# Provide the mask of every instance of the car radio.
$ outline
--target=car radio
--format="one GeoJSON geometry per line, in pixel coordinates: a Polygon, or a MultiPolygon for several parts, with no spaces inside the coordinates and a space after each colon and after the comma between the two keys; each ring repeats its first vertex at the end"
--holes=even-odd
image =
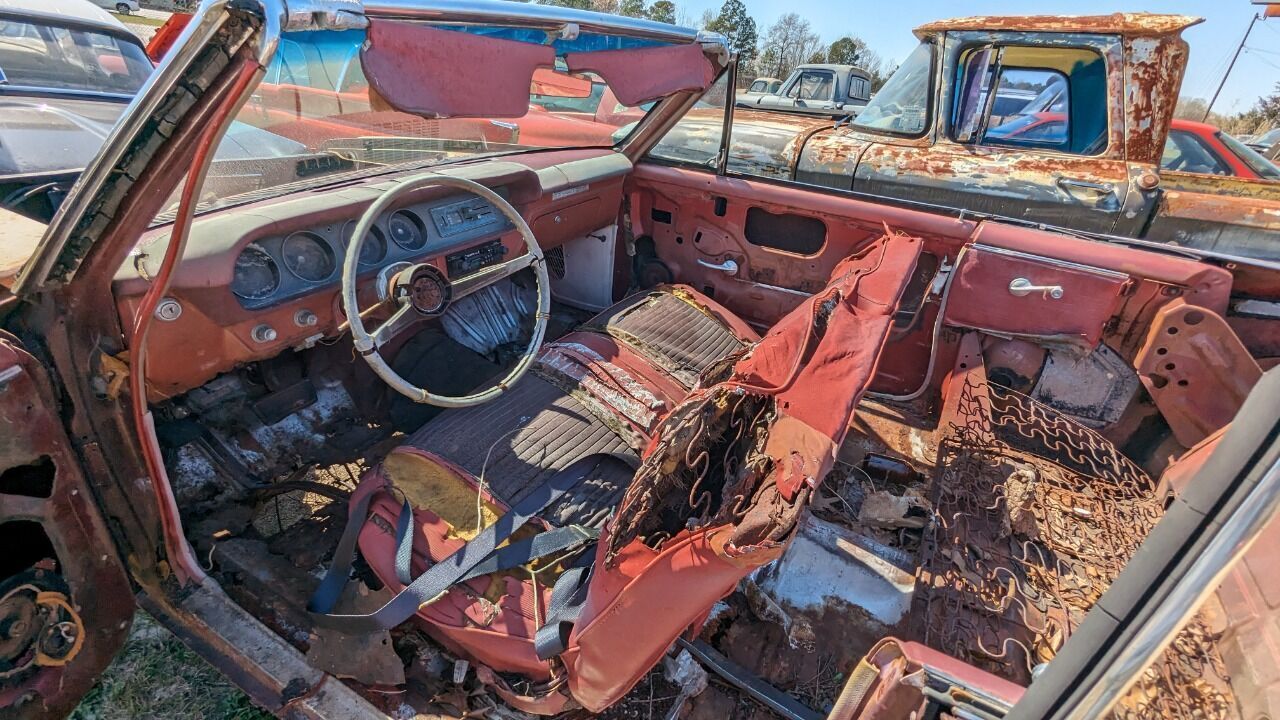
{"type": "Polygon", "coordinates": [[[501,240],[493,240],[477,246],[445,256],[448,276],[453,279],[502,262],[507,252],[501,240]]]}

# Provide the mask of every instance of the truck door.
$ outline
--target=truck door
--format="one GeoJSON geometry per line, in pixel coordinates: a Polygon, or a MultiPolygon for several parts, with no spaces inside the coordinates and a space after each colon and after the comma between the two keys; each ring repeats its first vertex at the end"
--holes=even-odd
{"type": "Polygon", "coordinates": [[[7,718],[64,717],[73,710],[123,644],[134,612],[133,593],[115,547],[60,420],[55,397],[44,367],[13,337],[0,329],[0,500],[0,701],[0,714],[7,718]]]}
{"type": "Polygon", "coordinates": [[[834,72],[820,69],[806,69],[794,75],[778,95],[768,95],[762,98],[760,105],[764,108],[791,110],[822,113],[827,112],[832,108],[836,82],[834,72]]]}
{"type": "MultiPolygon", "coordinates": [[[[853,190],[1096,232],[1112,232],[1130,194],[1130,169],[1125,159],[1123,107],[1112,99],[1122,97],[1122,72],[1108,66],[1107,58],[1123,57],[1117,38],[1060,34],[1019,44],[989,33],[949,33],[937,54],[930,116],[915,137],[887,135],[863,155],[854,174],[853,190]],[[932,143],[920,143],[921,136],[933,135],[932,143]]],[[[857,123],[875,123],[875,115],[894,112],[874,101],[857,123]]]]}

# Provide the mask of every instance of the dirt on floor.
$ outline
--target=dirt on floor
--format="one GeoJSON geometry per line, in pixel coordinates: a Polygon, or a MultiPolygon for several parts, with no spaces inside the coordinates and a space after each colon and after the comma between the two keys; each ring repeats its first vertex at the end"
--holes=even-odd
{"type": "Polygon", "coordinates": [[[146,613],[139,611],[135,616],[130,636],[124,647],[95,687],[71,716],[72,720],[118,720],[188,718],[195,720],[268,720],[274,716],[255,707],[247,696],[146,613]]]}

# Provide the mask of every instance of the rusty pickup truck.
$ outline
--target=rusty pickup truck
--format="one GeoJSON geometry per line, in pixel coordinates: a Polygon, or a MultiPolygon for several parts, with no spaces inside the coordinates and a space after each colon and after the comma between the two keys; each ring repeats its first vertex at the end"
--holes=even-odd
{"type": "MultiPolygon", "coordinates": [[[[934,22],[915,29],[921,43],[864,109],[845,121],[821,125],[780,113],[763,120],[736,112],[727,168],[730,173],[783,179],[930,209],[1001,217],[1093,234],[1178,245],[1212,253],[1273,260],[1280,256],[1280,183],[1163,170],[1160,164],[1190,49],[1180,33],[1201,20],[1183,15],[1118,14],[1088,17],[976,17],[934,22]],[[1034,123],[1048,112],[1064,118],[1064,123],[1034,123]],[[786,122],[795,122],[792,133],[781,130],[786,122]]],[[[720,131],[719,125],[687,123],[666,137],[654,155],[681,161],[700,133],[720,131]]]]}

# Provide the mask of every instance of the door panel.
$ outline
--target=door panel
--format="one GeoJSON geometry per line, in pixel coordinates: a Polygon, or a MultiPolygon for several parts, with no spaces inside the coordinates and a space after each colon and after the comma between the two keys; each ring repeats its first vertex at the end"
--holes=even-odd
{"type": "Polygon", "coordinates": [[[975,227],[974,223],[813,192],[801,187],[716,176],[710,173],[642,163],[636,168],[630,188],[634,228],[642,228],[653,237],[658,257],[670,268],[674,277],[711,295],[753,324],[766,328],[826,283],[836,264],[860,247],[885,233],[885,226],[958,249],[975,227]],[[818,225],[825,230],[825,238],[816,250],[811,243],[818,225]]]}
{"type": "Polygon", "coordinates": [[[957,265],[948,295],[944,321],[950,325],[991,331],[1002,334],[1047,338],[1060,342],[1074,342],[1091,349],[1101,340],[1105,324],[1115,313],[1130,282],[1128,274],[1057,260],[1053,258],[978,244],[965,249],[957,265]]]}
{"type": "Polygon", "coordinates": [[[914,396],[943,375],[929,368],[946,368],[960,333],[948,328],[974,328],[1091,348],[1102,340],[1122,356],[1131,357],[1140,346],[1153,313],[1173,297],[1225,314],[1233,278],[1225,269],[1183,258],[992,221],[979,222],[881,204],[788,184],[714,175],[708,171],[639,163],[628,183],[634,233],[652,235],[657,258],[671,269],[673,278],[701,289],[757,327],[766,328],[825,282],[836,262],[887,229],[923,238],[924,248],[919,267],[926,269],[909,286],[870,391],[895,396],[914,396]],[[818,251],[807,255],[758,246],[746,240],[747,218],[753,207],[778,215],[821,219],[827,239],[818,251]],[[1062,298],[1036,286],[1060,286],[1062,298]],[[1030,287],[1009,287],[1022,278],[1030,287]]]}
{"type": "Polygon", "coordinates": [[[6,717],[61,717],[73,710],[124,642],[134,611],[133,593],[115,548],[58,417],[56,401],[43,367],[12,336],[0,332],[0,461],[0,576],[0,621],[10,634],[0,646],[0,705],[6,717]],[[14,627],[25,628],[15,637],[14,627]]]}

